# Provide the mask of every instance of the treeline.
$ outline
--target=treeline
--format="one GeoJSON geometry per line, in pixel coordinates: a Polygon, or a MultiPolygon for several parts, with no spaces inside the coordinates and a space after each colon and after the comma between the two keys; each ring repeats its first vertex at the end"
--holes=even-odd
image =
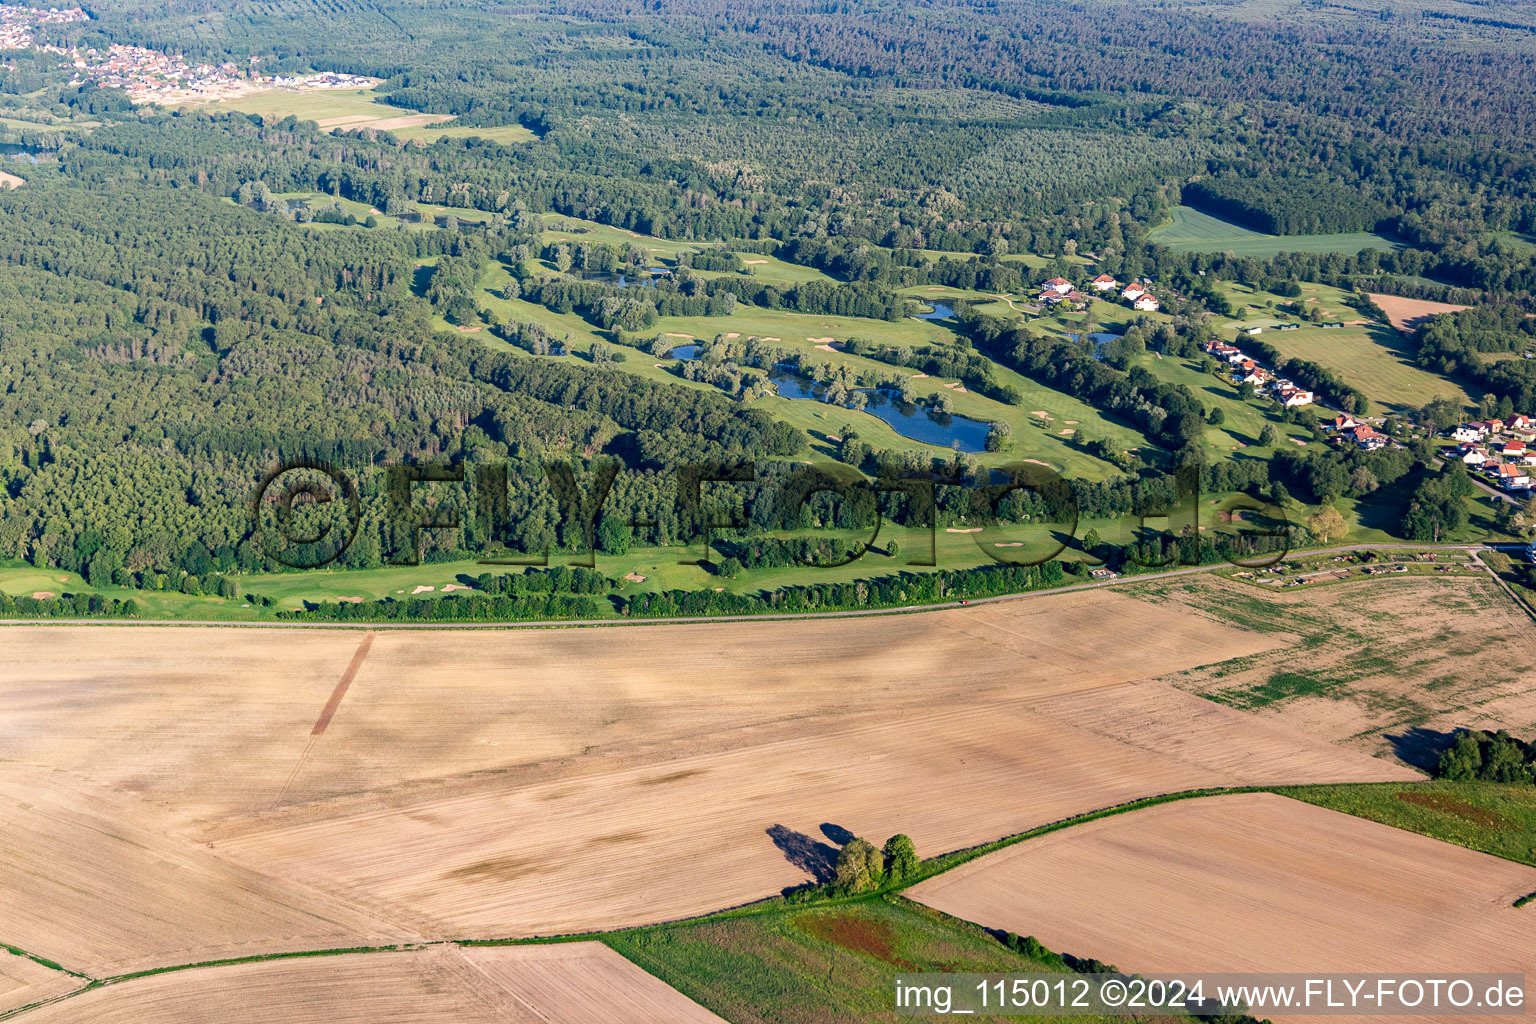
{"type": "Polygon", "coordinates": [[[437,622],[487,622],[590,619],[600,617],[600,607],[591,597],[549,593],[530,593],[511,596],[445,596],[437,598],[386,598],[381,600],[357,602],[306,602],[304,609],[279,611],[276,617],[282,620],[437,622]]]}
{"type": "Polygon", "coordinates": [[[748,570],[797,566],[835,566],[851,561],[863,552],[865,544],[857,540],[822,537],[755,537],[744,539],[719,539],[714,543],[723,557],[735,559],[742,569],[748,570]]]}
{"type": "Polygon", "coordinates": [[[1536,781],[1536,745],[1520,740],[1502,729],[1495,732],[1484,730],[1463,730],[1458,733],[1452,746],[1443,752],[1437,764],[1436,773],[1438,777],[1454,781],[1481,781],[1511,784],[1530,784],[1536,781]]]}
{"type": "Polygon", "coordinates": [[[1247,177],[1225,176],[1202,179],[1183,187],[1183,202],[1266,234],[1288,235],[1355,232],[1374,229],[1390,212],[1386,205],[1367,199],[1358,188],[1313,177],[1260,173],[1247,177]]]}
{"type": "Polygon", "coordinates": [[[1273,345],[1251,338],[1243,338],[1241,346],[1276,369],[1278,373],[1315,392],[1326,402],[1348,413],[1359,416],[1368,415],[1370,408],[1369,400],[1363,392],[1347,382],[1336,372],[1316,362],[1286,356],[1273,345]]]}
{"type": "Polygon", "coordinates": [[[1025,567],[997,564],[962,570],[943,570],[931,573],[903,573],[844,583],[794,585],[764,593],[744,594],[710,591],[674,591],[635,595],[626,601],[624,614],[634,618],[815,612],[927,604],[1034,590],[1061,585],[1066,578],[1060,562],[1048,562],[1038,566],[1025,567]]]}
{"type": "Polygon", "coordinates": [[[139,609],[134,599],[121,600],[100,595],[78,593],[46,598],[27,596],[13,596],[0,591],[0,618],[71,618],[92,617],[125,618],[137,617],[139,609]]]}
{"type": "Polygon", "coordinates": [[[1475,387],[1509,404],[1509,411],[1528,414],[1536,408],[1536,360],[1517,359],[1485,360],[1483,354],[1529,351],[1536,348],[1536,321],[1531,320],[1523,309],[1512,304],[1475,307],[1465,311],[1437,315],[1420,325],[1415,333],[1416,361],[1420,366],[1445,375],[1460,375],[1475,387]]]}

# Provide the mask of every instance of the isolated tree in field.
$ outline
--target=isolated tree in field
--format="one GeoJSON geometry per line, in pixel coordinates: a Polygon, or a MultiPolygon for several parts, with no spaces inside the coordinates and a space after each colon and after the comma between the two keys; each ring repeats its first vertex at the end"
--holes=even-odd
{"type": "Polygon", "coordinates": [[[1319,542],[1324,543],[1342,539],[1348,533],[1348,525],[1339,511],[1329,504],[1323,507],[1319,512],[1309,517],[1306,524],[1309,531],[1319,542]]]}
{"type": "Polygon", "coordinates": [[[837,858],[832,885],[835,890],[847,894],[869,891],[878,887],[884,879],[884,858],[880,851],[863,838],[854,838],[844,845],[837,858]]]}
{"type": "Polygon", "coordinates": [[[886,878],[890,881],[897,882],[906,880],[915,874],[919,865],[914,843],[906,834],[896,834],[888,839],[882,850],[886,878]]]}
{"type": "Polygon", "coordinates": [[[1279,442],[1279,433],[1276,429],[1273,424],[1266,423],[1259,436],[1259,445],[1266,447],[1273,447],[1279,442]]]}
{"type": "Polygon", "coordinates": [[[741,562],[733,556],[728,556],[719,563],[718,569],[718,573],[722,578],[732,579],[739,575],[743,570],[743,566],[741,562]]]}
{"type": "Polygon", "coordinates": [[[1096,528],[1089,528],[1082,538],[1082,549],[1090,554],[1095,552],[1102,544],[1102,537],[1096,528]]]}

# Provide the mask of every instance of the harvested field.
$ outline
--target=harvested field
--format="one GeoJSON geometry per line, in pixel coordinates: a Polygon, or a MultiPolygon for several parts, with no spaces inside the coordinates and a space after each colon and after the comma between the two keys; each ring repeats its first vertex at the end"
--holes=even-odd
{"type": "Polygon", "coordinates": [[[1529,620],[1492,579],[1478,576],[1436,577],[1404,576],[1349,580],[1314,589],[1266,592],[1236,582],[1209,578],[1128,589],[1122,593],[1199,609],[1228,624],[1268,622],[1298,637],[1295,644],[1171,676],[1173,685],[1319,738],[1429,768],[1455,728],[1505,728],[1520,736],[1536,733],[1536,637],[1529,620]]]}
{"type": "Polygon", "coordinates": [[[161,809],[132,795],[96,792],[64,773],[5,764],[0,781],[0,902],[5,908],[0,939],[76,971],[100,976],[190,960],[412,938],[412,932],[388,926],[319,894],[231,864],[199,845],[173,834],[161,809]]]}
{"type": "Polygon", "coordinates": [[[5,189],[18,188],[25,184],[25,180],[19,176],[6,172],[0,171],[0,189],[5,189]]]}
{"type": "Polygon", "coordinates": [[[646,923],[754,900],[826,871],[832,825],[879,837],[905,830],[926,854],[964,846],[1135,797],[1204,785],[1408,778],[1400,765],[1335,748],[1168,687],[1122,685],[1294,643],[1293,636],[1220,623],[1187,608],[1098,591],[898,617],[510,632],[378,631],[369,646],[359,631],[31,626],[6,628],[9,658],[0,665],[0,778],[26,793],[42,785],[19,764],[53,767],[58,809],[12,845],[19,865],[61,864],[58,921],[35,914],[24,934],[0,937],[71,966],[196,960],[230,952],[451,936],[510,936],[646,923]],[[155,866],[166,860],[206,913],[174,927],[166,908],[186,905],[155,866]],[[106,852],[139,859],[116,867],[98,848],[120,822],[135,840],[106,852]],[[110,880],[136,878],[136,889],[113,894],[110,880]],[[1091,689],[1102,699],[1070,702],[1091,689]]]}
{"type": "Polygon", "coordinates": [[[1436,314],[1461,311],[1471,307],[1464,305],[1452,304],[1428,300],[1414,299],[1385,294],[1367,293],[1369,298],[1387,315],[1393,327],[1404,333],[1412,333],[1420,321],[1436,314]]]}
{"type": "Polygon", "coordinates": [[[1111,817],[1017,844],[917,886],[909,895],[936,909],[989,926],[1037,936],[1046,946],[1145,971],[1403,971],[1410,964],[1434,965],[1435,971],[1536,971],[1536,916],[1511,907],[1512,900],[1536,888],[1536,870],[1391,827],[1270,794],[1243,794],[1182,801],[1111,817]]]}
{"type": "Polygon", "coordinates": [[[0,1014],[66,993],[85,983],[65,973],[52,970],[29,959],[0,950],[0,1014]]]}
{"type": "Polygon", "coordinates": [[[446,1024],[709,1024],[720,1020],[599,943],[575,943],[550,946],[461,950],[454,947],[243,964],[159,975],[104,988],[30,1012],[19,1019],[32,1024],[136,1024],[148,1020],[161,1024],[269,1024],[387,1024],[424,1021],[446,1024]]]}

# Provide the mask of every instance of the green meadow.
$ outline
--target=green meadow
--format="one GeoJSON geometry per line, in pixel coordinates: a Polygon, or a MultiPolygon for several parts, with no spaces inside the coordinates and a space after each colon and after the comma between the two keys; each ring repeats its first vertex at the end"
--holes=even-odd
{"type": "Polygon", "coordinates": [[[1365,249],[1391,249],[1399,247],[1392,240],[1372,232],[1280,236],[1261,233],[1186,206],[1178,206],[1172,209],[1170,222],[1153,229],[1147,239],[1178,252],[1231,252],[1238,256],[1270,257],[1286,252],[1355,254],[1365,249]]]}

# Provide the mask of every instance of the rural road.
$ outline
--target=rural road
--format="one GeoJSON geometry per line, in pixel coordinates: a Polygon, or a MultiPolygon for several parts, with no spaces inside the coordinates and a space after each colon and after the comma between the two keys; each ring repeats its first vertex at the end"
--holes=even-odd
{"type": "MultiPolygon", "coordinates": [[[[813,612],[707,616],[594,619],[529,622],[300,622],[292,621],[123,619],[119,618],[45,618],[0,620],[0,627],[42,624],[64,626],[104,625],[150,627],[218,627],[383,630],[455,630],[575,628],[852,618],[909,614],[1058,595],[1210,572],[1229,566],[1224,562],[1023,592],[905,607],[813,612]]],[[[1307,550],[1299,553],[1309,557],[1368,550],[1457,551],[1475,552],[1492,549],[1489,544],[1359,544],[1307,550]]]]}

